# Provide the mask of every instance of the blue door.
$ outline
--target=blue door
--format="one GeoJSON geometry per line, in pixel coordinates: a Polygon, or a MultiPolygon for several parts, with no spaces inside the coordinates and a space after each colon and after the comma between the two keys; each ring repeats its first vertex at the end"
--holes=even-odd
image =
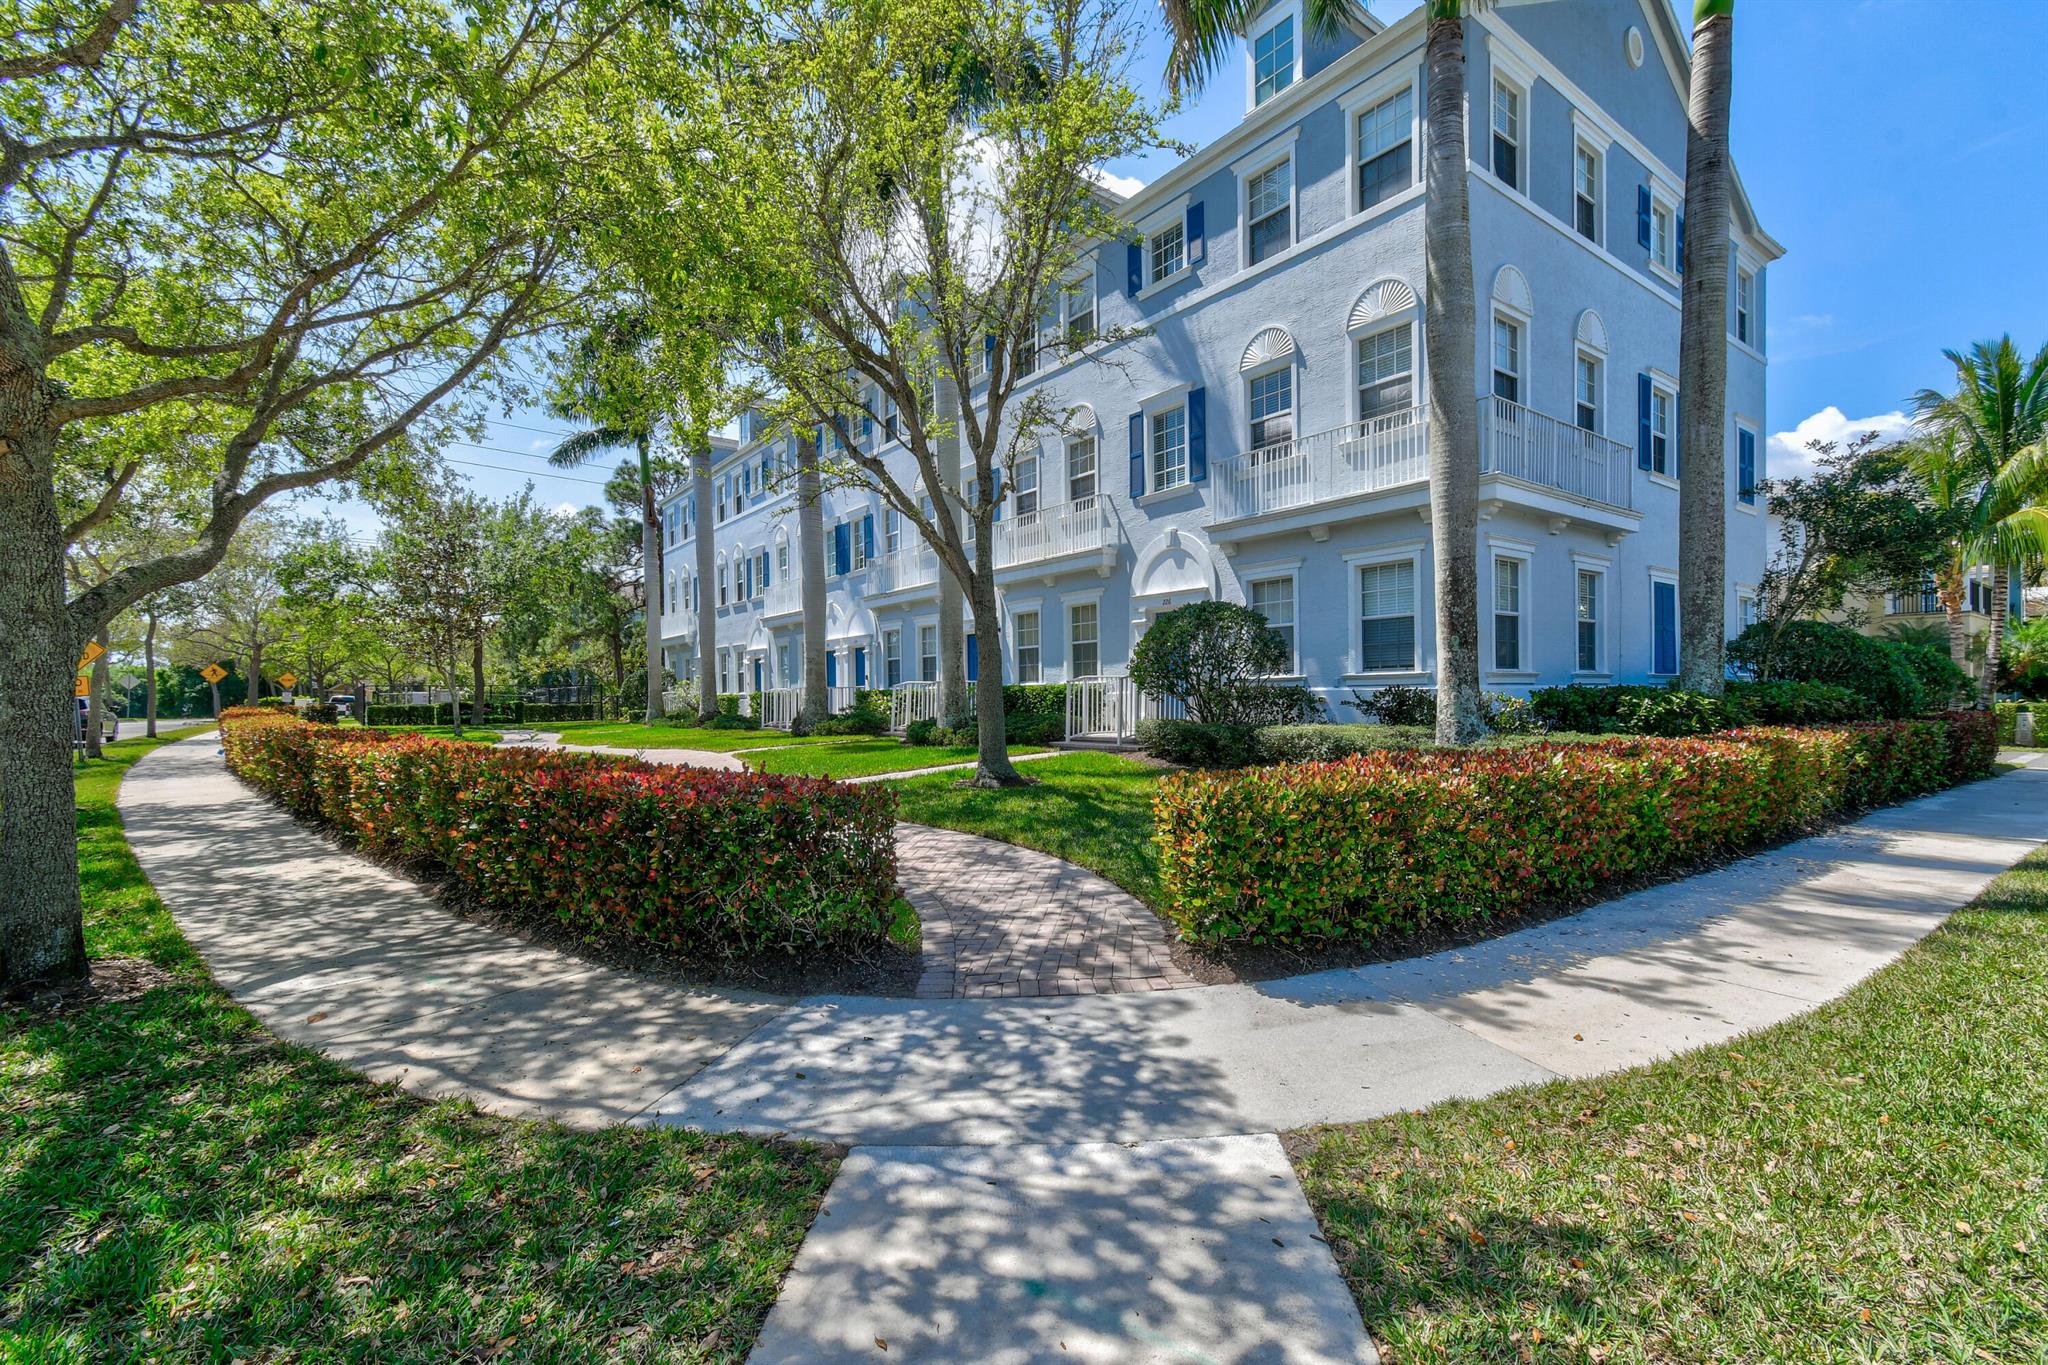
{"type": "Polygon", "coordinates": [[[837,652],[828,651],[825,656],[826,672],[826,683],[829,688],[837,685],[837,652]]]}
{"type": "Polygon", "coordinates": [[[966,638],[965,646],[966,676],[967,680],[971,682],[976,681],[978,677],[978,656],[977,635],[969,634],[966,638]]]}
{"type": "Polygon", "coordinates": [[[763,661],[757,657],[753,662],[753,690],[758,691],[764,690],[763,675],[763,661]]]}
{"type": "Polygon", "coordinates": [[[854,674],[854,686],[859,687],[866,687],[868,683],[867,664],[867,652],[864,646],[856,646],[853,652],[854,674]]]}

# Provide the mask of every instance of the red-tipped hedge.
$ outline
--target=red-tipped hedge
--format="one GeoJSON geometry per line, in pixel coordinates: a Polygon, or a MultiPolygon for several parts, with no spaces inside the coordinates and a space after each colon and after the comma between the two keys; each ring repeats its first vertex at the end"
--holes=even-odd
{"type": "Polygon", "coordinates": [[[1818,729],[1760,729],[1690,740],[1636,739],[1504,749],[1369,753],[1335,762],[1295,764],[1220,774],[1188,772],[1163,782],[1154,801],[1162,880],[1169,913],[1191,940],[1265,943],[1355,941],[1516,913],[1533,903],[1706,855],[1746,848],[1788,835],[1838,811],[1897,801],[1990,773],[1997,735],[1989,713],[1956,713],[1940,718],[1818,729]]]}
{"type": "Polygon", "coordinates": [[[431,860],[492,905],[543,909],[581,933],[619,932],[692,953],[748,953],[881,939],[891,921],[895,896],[894,795],[880,786],[654,765],[618,756],[507,749],[363,729],[337,729],[228,711],[222,719],[229,766],[299,815],[323,819],[372,850],[431,860]]]}

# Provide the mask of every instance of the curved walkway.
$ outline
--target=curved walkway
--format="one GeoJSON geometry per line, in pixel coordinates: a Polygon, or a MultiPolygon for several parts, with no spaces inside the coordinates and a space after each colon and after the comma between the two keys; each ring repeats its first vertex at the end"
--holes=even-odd
{"type": "Polygon", "coordinates": [[[1267,1361],[1314,1365],[1375,1360],[1370,1340],[1273,1133],[1314,1123],[1353,1121],[1540,1080],[1622,1068],[1775,1023],[1831,999],[1902,952],[2048,836],[2048,770],[2031,768],[1876,813],[1838,830],[1462,950],[1270,983],[1038,1000],[783,999],[665,985],[573,961],[445,914],[417,888],[325,841],[230,778],[207,739],[168,745],[141,760],[123,782],[119,806],[140,863],[221,984],[278,1034],[425,1095],[462,1094],[491,1109],[585,1123],[631,1121],[811,1137],[854,1144],[750,1359],[823,1365],[883,1358],[919,1361],[1267,1361]]]}
{"type": "MultiPolygon", "coordinates": [[[[968,833],[903,823],[897,826],[898,871],[903,892],[919,913],[923,936],[917,998],[1033,998],[1181,988],[1200,984],[1172,962],[1167,926],[1142,903],[1100,875],[1050,855],[968,833]]],[[[684,749],[565,745],[554,731],[512,731],[504,745],[632,755],[657,763],[742,771],[742,761],[734,755],[684,749]]],[[[852,779],[857,782],[887,780],[916,774],[895,773],[852,779]]],[[[972,768],[971,762],[917,772],[972,768]]]]}

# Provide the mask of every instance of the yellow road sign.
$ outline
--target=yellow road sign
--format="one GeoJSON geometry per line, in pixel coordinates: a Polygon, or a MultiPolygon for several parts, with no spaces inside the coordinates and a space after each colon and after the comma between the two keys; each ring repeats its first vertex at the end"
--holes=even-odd
{"type": "Polygon", "coordinates": [[[77,669],[82,671],[90,666],[100,657],[108,651],[96,641],[89,641],[86,645],[78,662],[77,669]]]}
{"type": "Polygon", "coordinates": [[[297,680],[296,674],[288,672],[280,675],[277,680],[282,687],[289,690],[295,687],[297,680]]]}
{"type": "Polygon", "coordinates": [[[75,679],[75,697],[82,698],[90,697],[92,690],[90,676],[81,674],[75,679]]]}
{"type": "Polygon", "coordinates": [[[228,673],[217,664],[210,664],[200,672],[200,676],[209,684],[217,684],[227,677],[228,673]]]}

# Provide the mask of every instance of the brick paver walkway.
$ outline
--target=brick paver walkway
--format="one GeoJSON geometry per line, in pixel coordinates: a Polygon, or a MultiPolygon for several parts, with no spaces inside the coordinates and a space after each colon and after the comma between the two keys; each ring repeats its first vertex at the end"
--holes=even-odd
{"type": "Polygon", "coordinates": [[[1170,989],[1201,984],[1172,963],[1165,924],[1140,902],[1100,876],[1053,856],[974,835],[906,823],[898,826],[899,881],[922,921],[923,961],[918,997],[1037,997],[1170,989]]]}

